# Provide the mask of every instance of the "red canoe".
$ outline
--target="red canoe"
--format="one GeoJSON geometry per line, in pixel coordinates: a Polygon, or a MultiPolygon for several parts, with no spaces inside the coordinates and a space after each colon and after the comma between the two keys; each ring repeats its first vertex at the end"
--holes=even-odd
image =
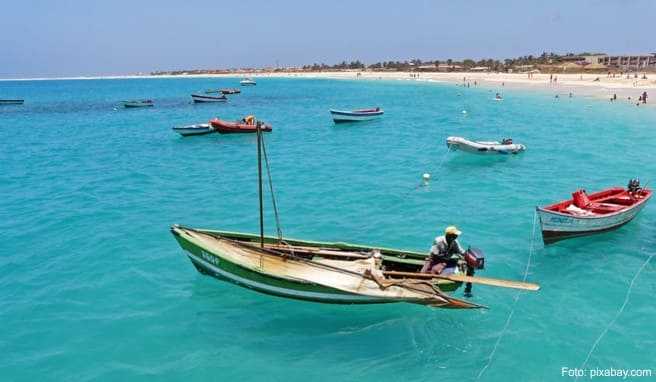
{"type": "Polygon", "coordinates": [[[568,238],[599,233],[615,229],[629,222],[640,212],[652,195],[652,190],[641,188],[637,180],[632,180],[627,188],[615,187],[587,195],[584,190],[578,190],[572,194],[573,198],[544,207],[536,207],[540,220],[543,240],[546,245],[568,238]]]}
{"type": "MultiPolygon", "coordinates": [[[[217,118],[215,118],[210,121],[210,123],[218,132],[223,134],[232,133],[254,133],[258,130],[255,124],[247,124],[241,121],[237,121],[233,122],[221,120],[217,118]]],[[[256,122],[261,124],[261,132],[269,132],[273,130],[270,125],[260,122],[256,122]]]]}

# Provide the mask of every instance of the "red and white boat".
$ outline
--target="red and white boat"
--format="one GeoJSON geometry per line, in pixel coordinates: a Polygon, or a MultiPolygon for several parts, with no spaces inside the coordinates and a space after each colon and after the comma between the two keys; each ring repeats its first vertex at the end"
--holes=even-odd
{"type": "Polygon", "coordinates": [[[215,130],[222,134],[235,133],[256,133],[257,129],[257,124],[260,124],[260,128],[262,132],[268,132],[272,131],[271,126],[260,121],[256,121],[254,117],[249,116],[240,121],[233,121],[235,122],[221,120],[217,118],[212,119],[210,123],[215,130]]]}
{"type": "Polygon", "coordinates": [[[537,207],[537,211],[540,221],[544,244],[550,244],[564,239],[604,232],[617,228],[629,222],[640,212],[652,195],[652,190],[640,187],[638,179],[630,181],[627,188],[615,187],[587,195],[585,190],[578,190],[572,194],[572,199],[563,201],[544,207],[537,207]]]}

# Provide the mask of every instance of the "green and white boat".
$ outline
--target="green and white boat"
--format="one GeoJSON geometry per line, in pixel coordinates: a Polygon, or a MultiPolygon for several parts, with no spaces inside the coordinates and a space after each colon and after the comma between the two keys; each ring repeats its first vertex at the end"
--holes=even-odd
{"type": "Polygon", "coordinates": [[[365,275],[374,265],[374,257],[370,255],[376,250],[381,251],[384,270],[402,273],[417,272],[421,269],[425,254],[415,252],[341,243],[333,243],[286,239],[280,241],[274,237],[265,236],[262,244],[258,235],[201,229],[193,229],[176,225],[170,229],[175,238],[199,272],[264,293],[283,297],[327,303],[348,304],[387,303],[403,301],[434,306],[457,308],[473,308],[479,305],[452,298],[443,293],[457,289],[463,283],[447,279],[437,279],[429,281],[389,278],[396,284],[383,288],[371,277],[365,275]]]}
{"type": "MultiPolygon", "coordinates": [[[[444,293],[454,291],[464,283],[475,283],[523,289],[537,290],[537,285],[524,283],[467,276],[467,264],[461,263],[452,268],[447,276],[419,273],[427,254],[418,252],[385,248],[376,246],[312,241],[284,238],[279,228],[277,237],[265,236],[263,218],[261,152],[267,161],[260,128],[257,129],[260,211],[260,235],[192,228],[175,225],[171,227],[171,232],[192,263],[200,273],[266,294],[289,298],[323,303],[346,304],[364,304],[406,302],[444,308],[479,308],[483,306],[456,298],[444,293]]],[[[274,197],[273,205],[277,220],[278,215],[274,197]]]]}

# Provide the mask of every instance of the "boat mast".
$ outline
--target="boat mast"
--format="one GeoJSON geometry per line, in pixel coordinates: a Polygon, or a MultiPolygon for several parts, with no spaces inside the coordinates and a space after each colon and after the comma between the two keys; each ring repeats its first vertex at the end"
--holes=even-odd
{"type": "Polygon", "coordinates": [[[259,212],[260,234],[260,244],[261,248],[264,248],[264,231],[263,226],[264,222],[263,217],[263,200],[262,173],[261,153],[262,145],[262,135],[260,123],[256,123],[257,143],[258,167],[258,177],[259,199],[259,212]]]}

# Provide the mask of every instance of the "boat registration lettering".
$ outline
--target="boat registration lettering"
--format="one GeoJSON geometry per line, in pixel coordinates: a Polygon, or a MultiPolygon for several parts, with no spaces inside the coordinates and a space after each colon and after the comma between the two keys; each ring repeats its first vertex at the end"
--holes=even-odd
{"type": "Polygon", "coordinates": [[[203,250],[201,250],[201,258],[206,261],[209,262],[214,265],[218,266],[220,263],[220,259],[217,257],[203,250]]]}

